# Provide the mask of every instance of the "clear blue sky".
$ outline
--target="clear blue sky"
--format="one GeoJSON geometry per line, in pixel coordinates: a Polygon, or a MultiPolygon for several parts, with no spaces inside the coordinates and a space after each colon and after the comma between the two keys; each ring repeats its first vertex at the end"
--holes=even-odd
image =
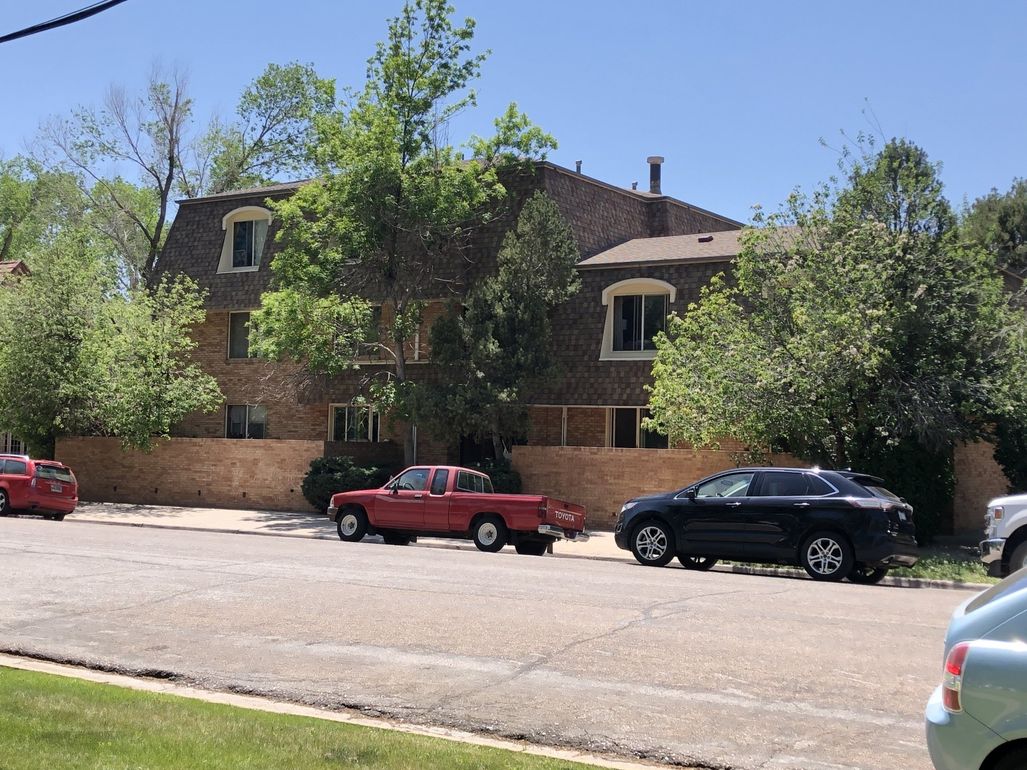
{"type": "MultiPolygon", "coordinates": [[[[871,128],[861,112],[868,100],[885,136],[903,135],[922,145],[934,160],[943,161],[947,194],[956,206],[1027,174],[1027,101],[1023,94],[1027,63],[1027,2],[784,2],[708,2],[661,0],[456,0],[457,14],[478,20],[477,46],[493,50],[479,85],[480,108],[453,128],[452,139],[489,131],[492,119],[512,100],[560,141],[552,160],[570,168],[580,158],[586,173],[618,185],[648,184],[647,155],[665,155],[664,192],[747,222],[753,203],[775,208],[794,186],[810,186],[834,173],[837,156],[817,143],[821,136],[838,146],[842,129],[852,133],[871,128]]],[[[271,62],[305,61],[342,85],[362,83],[365,62],[402,0],[316,2],[312,0],[133,0],[85,21],[0,46],[0,156],[21,152],[43,118],[100,99],[109,82],[138,88],[156,59],[188,69],[198,114],[231,113],[241,89],[271,62]]],[[[0,0],[0,35],[78,8],[90,0],[0,0]]]]}

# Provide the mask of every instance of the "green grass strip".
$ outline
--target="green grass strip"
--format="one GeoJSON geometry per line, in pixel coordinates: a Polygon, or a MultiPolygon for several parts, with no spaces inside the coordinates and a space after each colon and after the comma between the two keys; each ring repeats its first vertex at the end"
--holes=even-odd
{"type": "Polygon", "coordinates": [[[0,667],[0,770],[74,770],[201,769],[334,770],[423,770],[427,768],[491,770],[583,770],[587,765],[444,740],[305,717],[269,713],[53,675],[0,667]]]}

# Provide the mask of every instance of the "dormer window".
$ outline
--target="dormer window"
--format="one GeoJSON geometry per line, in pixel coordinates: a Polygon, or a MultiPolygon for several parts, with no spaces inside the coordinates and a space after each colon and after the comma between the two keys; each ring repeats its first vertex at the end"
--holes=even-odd
{"type": "Polygon", "coordinates": [[[602,302],[607,308],[600,360],[651,360],[655,357],[656,347],[653,338],[660,332],[666,330],[666,320],[676,296],[676,288],[670,284],[656,279],[640,278],[621,281],[608,287],[602,291],[602,302]]]}
{"type": "Polygon", "coordinates": [[[222,224],[225,235],[221,257],[219,262],[218,273],[239,272],[246,272],[259,270],[261,260],[271,219],[271,212],[260,206],[248,206],[236,209],[228,213],[223,219],[222,224]]]}

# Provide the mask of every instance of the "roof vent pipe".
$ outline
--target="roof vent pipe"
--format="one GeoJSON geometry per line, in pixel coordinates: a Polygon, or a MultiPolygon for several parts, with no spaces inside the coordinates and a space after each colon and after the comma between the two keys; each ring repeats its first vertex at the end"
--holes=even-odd
{"type": "Polygon", "coordinates": [[[576,169],[576,173],[581,174],[582,172],[582,160],[577,160],[575,161],[576,169]]]}
{"type": "Polygon", "coordinates": [[[659,156],[651,156],[646,159],[650,166],[650,193],[660,195],[662,194],[661,187],[661,167],[665,157],[659,156]]]}
{"type": "Polygon", "coordinates": [[[631,184],[631,189],[633,190],[637,190],[638,184],[638,182],[637,181],[633,181],[631,184]]]}

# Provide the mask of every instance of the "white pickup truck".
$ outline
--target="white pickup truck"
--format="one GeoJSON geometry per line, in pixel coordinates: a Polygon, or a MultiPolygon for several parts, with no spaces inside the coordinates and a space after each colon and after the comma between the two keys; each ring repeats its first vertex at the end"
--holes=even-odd
{"type": "Polygon", "coordinates": [[[1002,577],[1027,566],[1027,493],[995,498],[989,502],[985,522],[985,539],[980,543],[981,559],[988,566],[990,575],[1002,577]]]}

